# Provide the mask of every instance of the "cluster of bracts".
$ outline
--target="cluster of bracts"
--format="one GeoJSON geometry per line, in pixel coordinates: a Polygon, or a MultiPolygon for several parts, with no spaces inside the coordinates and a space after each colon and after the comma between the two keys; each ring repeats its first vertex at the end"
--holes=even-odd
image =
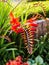
{"type": "Polygon", "coordinates": [[[34,44],[34,37],[38,24],[34,22],[36,18],[31,18],[25,21],[27,22],[22,25],[20,21],[19,23],[19,18],[14,17],[13,13],[11,11],[10,15],[11,21],[10,22],[11,26],[11,30],[15,32],[16,34],[20,33],[24,41],[24,42],[29,54],[32,54],[32,52],[34,44]]]}

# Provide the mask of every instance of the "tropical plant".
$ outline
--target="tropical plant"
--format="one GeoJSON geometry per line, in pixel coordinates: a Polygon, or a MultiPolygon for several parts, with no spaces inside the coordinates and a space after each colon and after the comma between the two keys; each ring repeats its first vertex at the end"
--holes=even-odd
{"type": "MultiPolygon", "coordinates": [[[[27,20],[28,16],[30,14],[30,11],[28,10],[29,9],[29,6],[27,8],[22,8],[23,11],[20,10],[20,8],[18,7],[23,4],[22,3],[24,4],[28,4],[26,2],[24,3],[23,1],[21,4],[19,3],[19,6],[16,5],[14,8],[9,4],[9,2],[6,2],[4,3],[4,2],[0,2],[0,63],[1,65],[5,65],[7,61],[9,61],[9,59],[13,60],[13,59],[15,59],[15,57],[17,57],[18,55],[21,55],[23,57],[23,61],[27,61],[29,58],[35,59],[36,58],[36,59],[40,59],[41,60],[41,57],[44,59],[44,61],[46,63],[46,65],[48,65],[48,62],[49,62],[49,34],[47,33],[44,36],[39,37],[39,39],[34,39],[34,37],[33,38],[30,38],[29,34],[30,34],[30,31],[29,30],[31,29],[31,28],[30,28],[31,26],[34,26],[35,28],[32,28],[32,31],[31,32],[33,31],[34,32],[35,31],[36,32],[36,27],[37,27],[37,24],[34,23],[32,23],[32,18],[31,18],[27,20]],[[26,46],[28,46],[28,48],[26,50],[24,42],[26,43],[25,41],[22,40],[26,40],[24,39],[23,34],[21,38],[21,34],[17,34],[17,31],[19,33],[21,32],[22,33],[23,30],[22,30],[22,28],[24,29],[27,30],[28,37],[30,38],[29,40],[31,40],[31,39],[35,41],[35,44],[33,44],[34,45],[34,48],[33,48],[34,50],[33,51],[31,50],[31,53],[29,48],[31,48],[32,49],[32,47],[30,47],[32,44],[29,43],[29,46],[28,43],[27,44],[26,46]],[[12,19],[10,19],[10,16],[9,16],[10,13],[13,12],[15,15],[14,17],[13,14],[11,14],[13,17],[12,17],[12,19]],[[25,24],[26,22],[30,24],[30,27],[29,28],[27,26],[25,26],[25,24]],[[18,29],[17,29],[14,27],[15,26],[15,24],[17,25],[18,24],[18,26],[20,26],[20,30],[19,27],[18,27],[18,29]],[[20,22],[18,22],[18,18],[20,22]],[[22,25],[22,28],[21,27],[20,24],[22,25]],[[39,57],[38,55],[40,55],[41,57],[39,57]],[[12,23],[11,23],[11,20],[12,20],[12,23]],[[16,24],[16,21],[17,21],[17,24],[16,24]],[[38,58],[35,57],[38,56],[38,58]],[[29,49],[29,51],[27,51],[29,49]],[[13,23],[14,23],[14,26],[13,23]],[[12,28],[12,31],[11,28],[12,28]],[[15,8],[17,8],[15,9],[15,8]],[[15,10],[17,10],[15,11],[15,10]],[[20,11],[22,11],[20,12],[20,11]],[[15,17],[15,16],[17,16],[15,17]],[[14,22],[15,21],[15,23],[14,22]],[[17,11],[17,12],[16,12],[17,11]],[[25,14],[25,15],[24,15],[25,14]],[[13,20],[14,19],[14,20],[13,20]],[[24,25],[24,26],[23,25],[24,25]],[[19,29],[19,30],[18,30],[19,29]],[[29,32],[28,32],[29,31],[29,32]],[[29,52],[29,53],[28,53],[29,52]],[[33,52],[33,53],[32,52],[33,52]],[[30,54],[29,54],[30,53],[30,54]]],[[[39,62],[39,64],[43,63],[43,59],[42,62],[36,60],[34,60],[37,61],[37,62],[36,61],[34,65],[36,64],[37,65],[38,63],[39,62]]],[[[28,38],[26,38],[26,33],[24,35],[27,40],[27,42],[28,42],[28,38]]],[[[35,21],[36,18],[33,21],[35,21]]],[[[32,11],[32,10],[31,10],[32,11]]],[[[32,34],[31,34],[32,35],[32,34]]],[[[34,34],[33,34],[34,35],[34,34]]],[[[29,41],[30,42],[30,41],[29,41]]]]}

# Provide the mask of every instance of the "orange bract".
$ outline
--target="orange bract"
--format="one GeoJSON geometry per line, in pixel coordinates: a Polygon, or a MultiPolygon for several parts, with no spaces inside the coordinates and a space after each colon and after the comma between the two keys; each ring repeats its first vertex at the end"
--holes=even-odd
{"type": "Polygon", "coordinates": [[[10,14],[11,22],[10,20],[11,27],[11,31],[12,29],[15,33],[19,33],[23,30],[20,26],[19,18],[15,18],[12,12],[10,14]]]}
{"type": "Polygon", "coordinates": [[[11,18],[10,24],[15,25],[15,24],[19,24],[20,26],[19,18],[15,18],[12,12],[10,14],[10,20],[11,18]]]}
{"type": "Polygon", "coordinates": [[[10,12],[10,17],[11,19],[15,17],[14,16],[12,12],[10,12]]]}
{"type": "Polygon", "coordinates": [[[26,21],[29,23],[31,23],[35,21],[37,19],[35,18],[31,18],[26,21]]]}

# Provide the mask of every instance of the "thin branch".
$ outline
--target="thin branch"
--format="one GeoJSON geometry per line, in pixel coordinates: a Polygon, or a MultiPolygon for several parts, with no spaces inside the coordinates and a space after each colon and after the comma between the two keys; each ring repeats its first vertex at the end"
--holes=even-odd
{"type": "Polygon", "coordinates": [[[9,41],[7,42],[11,42],[11,39],[7,36],[0,36],[0,38],[4,38],[5,39],[9,41]]]}

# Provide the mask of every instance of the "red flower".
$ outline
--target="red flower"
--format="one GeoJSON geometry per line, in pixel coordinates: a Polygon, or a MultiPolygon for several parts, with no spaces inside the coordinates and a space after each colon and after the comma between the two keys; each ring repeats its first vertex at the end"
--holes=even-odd
{"type": "Polygon", "coordinates": [[[11,21],[10,20],[11,28],[15,33],[20,33],[24,30],[20,27],[20,24],[19,19],[14,17],[13,13],[11,11],[10,15],[11,21]]]}
{"type": "Polygon", "coordinates": [[[23,28],[18,28],[17,31],[17,33],[20,33],[24,31],[23,28]]]}
{"type": "Polygon", "coordinates": [[[15,18],[12,12],[10,14],[11,21],[10,22],[11,25],[16,25],[20,26],[19,18],[15,18]]]}
{"type": "Polygon", "coordinates": [[[18,28],[15,24],[15,26],[13,26],[12,25],[11,30],[18,34],[19,33],[23,32],[24,31],[23,28],[19,27],[18,28]]]}
{"type": "Polygon", "coordinates": [[[36,19],[37,21],[38,15],[37,13],[37,15],[33,17],[26,21],[32,23],[33,21],[34,23],[36,19]]]}
{"type": "Polygon", "coordinates": [[[17,58],[16,56],[16,61],[21,61],[22,59],[21,55],[20,57],[19,55],[17,58]]]}
{"type": "Polygon", "coordinates": [[[29,26],[32,26],[37,27],[39,25],[35,23],[34,23],[36,19],[36,17],[30,19],[28,19],[26,23],[29,23],[29,26]]]}
{"type": "Polygon", "coordinates": [[[17,33],[16,26],[11,26],[11,30],[15,32],[16,33],[17,33]]]}
{"type": "Polygon", "coordinates": [[[26,62],[23,63],[22,61],[22,57],[20,56],[18,56],[18,58],[17,56],[15,60],[10,60],[10,61],[5,64],[7,65],[28,65],[28,63],[26,62]]]}
{"type": "Polygon", "coordinates": [[[34,18],[30,18],[32,19],[27,20],[27,22],[26,22],[30,28],[30,30],[32,33],[34,35],[36,31],[38,24],[34,23],[36,19],[36,17],[34,18]]]}
{"type": "Polygon", "coordinates": [[[14,17],[13,13],[11,11],[10,13],[10,18],[13,19],[14,17]]]}
{"type": "Polygon", "coordinates": [[[21,65],[21,62],[17,62],[16,60],[13,60],[13,65],[21,65]]]}
{"type": "Polygon", "coordinates": [[[20,22],[18,22],[18,18],[13,18],[10,22],[11,25],[16,25],[16,23],[19,27],[20,26],[20,22]]]}
{"type": "Polygon", "coordinates": [[[27,22],[31,23],[35,21],[37,19],[35,18],[31,18],[27,20],[27,22]]]}
{"type": "Polygon", "coordinates": [[[13,63],[10,59],[9,62],[6,63],[6,65],[12,65],[13,63]]]}
{"type": "Polygon", "coordinates": [[[30,65],[26,62],[24,62],[23,65],[30,65]]]}
{"type": "Polygon", "coordinates": [[[35,23],[30,23],[29,26],[32,26],[37,27],[39,25],[35,23]]]}
{"type": "Polygon", "coordinates": [[[36,28],[33,27],[29,29],[32,31],[36,31],[36,28]]]}
{"type": "Polygon", "coordinates": [[[5,64],[7,65],[21,65],[21,63],[20,62],[16,62],[16,60],[12,60],[14,61],[9,61],[9,62],[5,64]]]}
{"type": "Polygon", "coordinates": [[[26,63],[25,61],[24,63],[19,61],[13,60],[8,62],[7,61],[6,65],[28,65],[27,61],[26,63]]]}

